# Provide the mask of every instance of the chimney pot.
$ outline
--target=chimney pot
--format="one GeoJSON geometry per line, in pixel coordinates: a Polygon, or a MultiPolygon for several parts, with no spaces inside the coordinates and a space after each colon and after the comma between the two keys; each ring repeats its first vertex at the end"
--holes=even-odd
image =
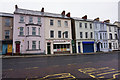
{"type": "Polygon", "coordinates": [[[15,9],[18,9],[18,7],[19,6],[15,5],[15,9]]]}
{"type": "Polygon", "coordinates": [[[81,18],[83,19],[87,19],[87,15],[86,15],[81,18]]]}
{"type": "Polygon", "coordinates": [[[44,7],[42,7],[41,12],[44,12],[44,7]]]}
{"type": "Polygon", "coordinates": [[[65,10],[62,10],[64,11],[60,14],[64,16],[65,14],[65,10]]]}
{"type": "Polygon", "coordinates": [[[70,17],[70,12],[69,12],[65,15],[68,17],[70,17]]]}

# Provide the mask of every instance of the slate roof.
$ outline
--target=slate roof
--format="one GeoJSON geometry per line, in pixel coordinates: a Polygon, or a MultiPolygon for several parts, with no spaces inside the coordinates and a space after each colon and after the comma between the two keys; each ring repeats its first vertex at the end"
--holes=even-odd
{"type": "Polygon", "coordinates": [[[69,18],[71,17],[64,16],[60,14],[53,13],[45,12],[37,11],[24,9],[17,8],[14,13],[25,14],[34,15],[46,17],[51,17],[64,18],[69,18]]]}
{"type": "Polygon", "coordinates": [[[6,13],[0,12],[0,16],[3,17],[3,16],[6,17],[13,17],[13,14],[11,13],[6,13]]]}

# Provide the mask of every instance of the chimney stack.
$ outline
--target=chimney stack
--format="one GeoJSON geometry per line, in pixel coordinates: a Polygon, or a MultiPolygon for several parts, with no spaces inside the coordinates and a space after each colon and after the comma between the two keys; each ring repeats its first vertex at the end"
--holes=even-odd
{"type": "Polygon", "coordinates": [[[110,22],[109,18],[108,20],[104,20],[104,22],[109,23],[110,23],[110,22]]]}
{"type": "Polygon", "coordinates": [[[99,21],[101,19],[98,17],[93,20],[95,21],[99,21]]]}
{"type": "Polygon", "coordinates": [[[63,10],[64,11],[60,14],[64,16],[65,16],[65,10],[63,10]]]}
{"type": "Polygon", "coordinates": [[[44,7],[42,7],[41,12],[44,12],[44,7]]]}
{"type": "Polygon", "coordinates": [[[70,17],[70,12],[69,12],[65,15],[68,17],[70,17]]]}
{"type": "Polygon", "coordinates": [[[15,5],[15,9],[18,9],[18,7],[19,6],[15,5]]]}
{"type": "Polygon", "coordinates": [[[87,19],[87,15],[86,15],[81,18],[83,19],[87,19]]]}

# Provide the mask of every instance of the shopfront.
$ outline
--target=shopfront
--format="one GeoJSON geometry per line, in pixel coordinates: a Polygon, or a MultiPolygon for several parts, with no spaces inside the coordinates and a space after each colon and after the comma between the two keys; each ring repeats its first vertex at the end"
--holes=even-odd
{"type": "Polygon", "coordinates": [[[71,51],[71,40],[53,40],[53,53],[55,54],[59,53],[57,54],[64,53],[70,53],[71,51]]]}

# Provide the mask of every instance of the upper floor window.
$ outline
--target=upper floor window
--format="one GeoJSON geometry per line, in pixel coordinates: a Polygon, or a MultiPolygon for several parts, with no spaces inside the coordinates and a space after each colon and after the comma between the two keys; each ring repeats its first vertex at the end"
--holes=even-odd
{"type": "Polygon", "coordinates": [[[20,16],[20,22],[24,22],[24,16],[20,16]]]}
{"type": "Polygon", "coordinates": [[[114,26],[114,31],[117,32],[117,28],[115,27],[114,26]]]}
{"type": "Polygon", "coordinates": [[[29,18],[29,23],[33,23],[33,17],[31,15],[29,18]]]}
{"type": "Polygon", "coordinates": [[[39,46],[38,46],[40,50],[40,40],[39,42],[39,46]]]}
{"type": "Polygon", "coordinates": [[[112,36],[111,32],[109,35],[110,40],[111,39],[113,39],[112,36]]]}
{"type": "Polygon", "coordinates": [[[80,32],[80,38],[83,38],[83,34],[84,33],[80,32]]]}
{"type": "Polygon", "coordinates": [[[115,39],[118,39],[117,34],[115,34],[115,39]]]}
{"type": "Polygon", "coordinates": [[[54,31],[52,29],[50,32],[50,38],[54,38],[54,31]]]}
{"type": "Polygon", "coordinates": [[[41,18],[39,16],[38,18],[38,24],[42,23],[41,22],[41,18]]]}
{"type": "Polygon", "coordinates": [[[93,32],[90,33],[91,38],[93,38],[93,32]]]}
{"type": "Polygon", "coordinates": [[[32,49],[36,49],[36,41],[32,41],[32,49]]]}
{"type": "Polygon", "coordinates": [[[36,35],[36,27],[32,27],[32,35],[36,35]]]}
{"type": "Polygon", "coordinates": [[[87,28],[87,23],[85,23],[85,28],[87,28]]]}
{"type": "Polygon", "coordinates": [[[28,43],[27,48],[29,51],[29,41],[27,41],[27,45],[28,43]]]}
{"type": "Polygon", "coordinates": [[[107,33],[105,33],[105,39],[107,39],[107,33]]]}
{"type": "Polygon", "coordinates": [[[9,30],[5,30],[5,39],[9,39],[10,33],[10,31],[9,30]]]}
{"type": "Polygon", "coordinates": [[[61,20],[58,20],[58,25],[60,28],[61,24],[61,20]]]}
{"type": "Polygon", "coordinates": [[[61,38],[61,31],[58,31],[58,38],[61,38]]]}
{"type": "Polygon", "coordinates": [[[96,37],[98,40],[98,33],[96,33],[96,37]]]}
{"type": "Polygon", "coordinates": [[[111,27],[109,25],[109,32],[111,32],[111,27]]]}
{"type": "Polygon", "coordinates": [[[10,24],[11,22],[9,18],[6,18],[5,21],[5,26],[10,27],[10,24]]]}
{"type": "Polygon", "coordinates": [[[68,31],[65,31],[65,38],[68,38],[68,31]]]}
{"type": "Polygon", "coordinates": [[[29,36],[29,27],[27,27],[27,33],[29,36]]]}
{"type": "Polygon", "coordinates": [[[79,26],[81,29],[82,27],[82,23],[80,21],[79,26]]]}
{"type": "Polygon", "coordinates": [[[24,35],[24,31],[22,30],[25,28],[21,27],[20,26],[20,31],[19,35],[22,35],[20,36],[24,35]]]}
{"type": "Polygon", "coordinates": [[[88,32],[85,32],[85,38],[88,38],[88,32]]]}
{"type": "Polygon", "coordinates": [[[102,39],[102,33],[100,33],[100,39],[102,39]]]}
{"type": "Polygon", "coordinates": [[[64,24],[67,28],[68,25],[68,21],[65,21],[64,24]]]}
{"type": "Polygon", "coordinates": [[[53,26],[54,25],[53,20],[50,20],[50,25],[53,26]]]}
{"type": "Polygon", "coordinates": [[[40,28],[38,28],[38,35],[40,35],[40,28]]]}
{"type": "Polygon", "coordinates": [[[90,24],[90,29],[92,29],[92,24],[90,24]]]}

